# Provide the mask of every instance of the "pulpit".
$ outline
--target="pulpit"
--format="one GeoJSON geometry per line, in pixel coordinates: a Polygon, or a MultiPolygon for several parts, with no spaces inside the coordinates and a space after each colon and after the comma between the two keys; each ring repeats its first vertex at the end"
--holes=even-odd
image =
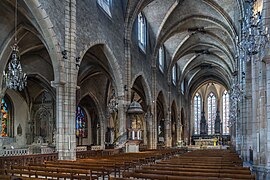
{"type": "Polygon", "coordinates": [[[126,143],[126,152],[139,152],[139,146],[140,144],[143,139],[142,136],[143,138],[143,113],[144,113],[141,106],[138,102],[134,101],[129,105],[127,112],[127,113],[129,117],[128,120],[129,118],[127,133],[128,131],[128,138],[127,136],[128,141],[126,143]]]}
{"type": "Polygon", "coordinates": [[[139,146],[141,142],[140,140],[128,140],[126,143],[126,152],[139,152],[139,146]]]}

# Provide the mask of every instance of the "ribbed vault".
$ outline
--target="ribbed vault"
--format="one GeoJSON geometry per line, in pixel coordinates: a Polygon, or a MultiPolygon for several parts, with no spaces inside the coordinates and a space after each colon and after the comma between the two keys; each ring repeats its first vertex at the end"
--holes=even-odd
{"type": "Polygon", "coordinates": [[[159,47],[164,46],[170,61],[166,70],[170,79],[171,68],[177,63],[179,68],[178,73],[178,86],[184,79],[188,84],[188,92],[197,86],[197,85],[209,80],[217,81],[226,87],[230,86],[232,79],[232,73],[236,70],[237,66],[235,54],[236,54],[236,46],[235,37],[239,35],[240,29],[240,25],[239,21],[242,17],[243,1],[239,0],[169,0],[165,1],[161,0],[151,0],[145,1],[141,0],[136,3],[129,1],[130,11],[130,27],[134,23],[137,15],[140,11],[144,14],[150,27],[156,39],[153,60],[156,61],[159,47]]]}

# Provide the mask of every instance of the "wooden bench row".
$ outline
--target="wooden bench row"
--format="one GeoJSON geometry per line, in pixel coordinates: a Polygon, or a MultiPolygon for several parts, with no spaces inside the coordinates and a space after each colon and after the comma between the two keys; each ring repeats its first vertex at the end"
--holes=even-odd
{"type": "MultiPolygon", "coordinates": [[[[216,177],[208,177],[210,176],[204,177],[200,175],[196,176],[188,176],[172,175],[156,174],[132,172],[124,172],[123,175],[123,177],[128,179],[129,178],[137,178],[143,180],[143,179],[164,180],[228,180],[228,178],[216,177]]],[[[250,179],[254,180],[254,177],[251,176],[250,179]]],[[[242,179],[241,177],[241,180],[243,180],[246,178],[242,179]]],[[[234,177],[233,179],[235,179],[234,177]]],[[[239,178],[238,180],[240,180],[239,178]]]]}
{"type": "Polygon", "coordinates": [[[51,179],[55,179],[72,180],[80,180],[93,179],[89,176],[79,175],[75,175],[67,173],[61,173],[38,171],[33,171],[19,170],[15,170],[8,169],[1,171],[1,175],[11,176],[12,177],[14,176],[22,178],[38,178],[42,179],[42,178],[51,179]]]}
{"type": "Polygon", "coordinates": [[[135,169],[134,171],[130,172],[123,172],[123,178],[155,179],[161,180],[170,179],[200,179],[198,180],[209,179],[255,179],[255,175],[252,175],[249,168],[242,167],[242,160],[235,154],[227,150],[205,150],[200,150],[196,152],[195,151],[186,153],[182,155],[158,162],[154,164],[143,166],[139,169],[135,169]]]}
{"type": "Polygon", "coordinates": [[[250,174],[250,170],[248,169],[229,169],[221,168],[217,169],[207,168],[201,168],[187,167],[189,168],[181,167],[170,167],[164,166],[163,167],[152,165],[154,166],[143,166],[142,169],[147,170],[155,170],[159,171],[160,170],[169,171],[186,172],[199,172],[216,173],[222,173],[239,174],[250,174]]]}

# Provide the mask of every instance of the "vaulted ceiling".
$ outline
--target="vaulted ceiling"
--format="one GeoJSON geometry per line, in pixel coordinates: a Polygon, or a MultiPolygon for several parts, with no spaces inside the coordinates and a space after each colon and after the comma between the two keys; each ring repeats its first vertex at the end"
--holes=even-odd
{"type": "Polygon", "coordinates": [[[236,70],[237,64],[235,53],[236,53],[236,44],[235,37],[239,35],[241,23],[243,8],[244,4],[242,0],[156,0],[141,0],[136,2],[130,2],[130,9],[134,11],[133,15],[140,11],[142,11],[156,38],[155,52],[162,44],[166,49],[170,60],[168,69],[170,70],[176,62],[179,66],[179,85],[184,79],[188,84],[188,90],[195,90],[198,86],[205,81],[213,80],[222,84],[228,88],[232,79],[232,73],[236,70]]]}

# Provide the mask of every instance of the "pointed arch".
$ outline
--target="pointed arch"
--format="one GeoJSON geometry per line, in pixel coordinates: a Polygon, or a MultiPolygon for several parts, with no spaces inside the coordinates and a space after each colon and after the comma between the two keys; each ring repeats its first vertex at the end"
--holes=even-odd
{"type": "MultiPolygon", "coordinates": [[[[112,49],[109,46],[107,41],[100,39],[99,40],[91,42],[79,53],[80,57],[84,57],[88,50],[95,46],[100,45],[103,47],[103,52],[105,55],[108,61],[110,68],[111,73],[112,71],[112,78],[116,86],[117,92],[116,90],[118,96],[124,96],[124,92],[123,77],[120,69],[121,69],[115,56],[113,53],[112,49]]],[[[82,62],[81,60],[80,64],[82,62]]]]}
{"type": "Polygon", "coordinates": [[[149,105],[151,104],[152,94],[151,95],[151,90],[149,84],[149,83],[145,77],[144,73],[140,72],[139,73],[135,75],[131,82],[132,87],[134,86],[135,82],[136,81],[138,80],[142,84],[145,95],[146,104],[149,105]]]}
{"type": "Polygon", "coordinates": [[[229,135],[229,107],[230,109],[229,104],[229,94],[227,90],[225,90],[222,95],[222,109],[223,107],[222,114],[222,131],[223,135],[229,135]]]}
{"type": "Polygon", "coordinates": [[[210,135],[215,133],[215,122],[217,107],[217,96],[211,91],[207,96],[207,113],[208,111],[207,116],[208,132],[209,136],[210,135]]]}
{"type": "Polygon", "coordinates": [[[60,45],[60,41],[56,38],[57,36],[54,30],[53,25],[47,13],[43,7],[39,0],[34,0],[36,1],[24,1],[27,6],[32,14],[34,18],[35,18],[39,28],[37,28],[43,38],[43,39],[46,44],[46,48],[49,54],[54,68],[53,67],[55,78],[54,76],[54,81],[57,82],[65,82],[65,77],[60,75],[62,74],[61,73],[65,72],[65,68],[62,59],[61,49],[60,45]]]}
{"type": "Polygon", "coordinates": [[[202,99],[201,95],[197,92],[194,97],[193,99],[194,113],[194,133],[195,135],[200,134],[200,123],[201,119],[202,103],[202,99]]]}

